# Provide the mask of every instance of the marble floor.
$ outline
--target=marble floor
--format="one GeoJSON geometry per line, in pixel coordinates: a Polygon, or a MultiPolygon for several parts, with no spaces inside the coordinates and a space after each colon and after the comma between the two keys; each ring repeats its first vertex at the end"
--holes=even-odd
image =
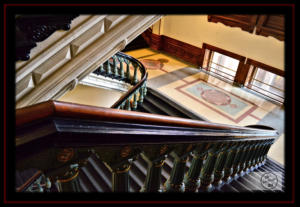
{"type": "Polygon", "coordinates": [[[126,52],[126,53],[141,61],[147,69],[148,73],[147,86],[155,89],[199,115],[212,122],[219,123],[243,126],[258,124],[271,126],[279,132],[279,138],[271,148],[268,155],[272,158],[284,165],[284,109],[276,104],[245,90],[207,74],[189,63],[185,62],[163,52],[158,52],[147,48],[126,52]]]}

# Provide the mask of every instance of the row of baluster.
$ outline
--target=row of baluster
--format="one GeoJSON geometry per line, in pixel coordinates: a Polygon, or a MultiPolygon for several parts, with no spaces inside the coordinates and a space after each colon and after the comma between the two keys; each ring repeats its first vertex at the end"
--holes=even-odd
{"type": "Polygon", "coordinates": [[[146,80],[143,85],[135,90],[129,97],[122,102],[118,108],[119,109],[127,110],[132,111],[138,110],[137,109],[138,105],[141,105],[143,102],[145,96],[146,96],[147,93],[146,80]]]}
{"type": "Polygon", "coordinates": [[[136,62],[134,62],[118,54],[117,54],[99,66],[100,67],[93,72],[96,74],[110,77],[114,79],[123,80],[133,85],[137,84],[139,80],[138,74],[139,70],[142,77],[144,71],[140,71],[141,70],[140,65],[136,62]],[[131,73],[131,69],[129,68],[133,68],[133,76],[131,73]],[[124,68],[126,68],[126,72],[125,70],[124,68]]]}
{"type": "Polygon", "coordinates": [[[147,192],[158,192],[162,191],[173,192],[171,191],[182,192],[211,191],[215,188],[220,188],[223,184],[231,182],[232,180],[249,172],[263,165],[267,157],[267,153],[274,141],[273,138],[272,140],[239,142],[221,143],[207,143],[198,145],[192,152],[192,158],[191,165],[187,173],[185,173],[186,162],[187,162],[189,153],[184,150],[176,150],[172,152],[175,158],[173,167],[169,178],[164,185],[164,189],[160,189],[160,178],[161,168],[164,162],[164,158],[152,161],[149,162],[146,181],[142,191],[147,192]]]}
{"type": "MultiPolygon", "coordinates": [[[[233,180],[250,172],[264,164],[266,160],[268,152],[275,139],[267,139],[269,140],[218,142],[208,142],[195,145],[191,144],[178,144],[174,149],[167,145],[147,146],[140,155],[148,164],[147,175],[143,186],[139,192],[209,192],[217,188],[221,188],[225,183],[229,183],[233,180]],[[174,161],[170,176],[161,189],[161,173],[165,160],[170,152],[174,158],[174,161]],[[187,162],[191,154],[192,156],[191,165],[187,172],[185,171],[187,162]]],[[[112,192],[129,192],[129,171],[133,162],[133,157],[132,155],[125,159],[117,159],[119,163],[113,162],[108,162],[104,161],[112,173],[112,192]]],[[[72,167],[69,173],[64,174],[67,176],[56,181],[59,191],[68,192],[81,191],[78,183],[77,176],[80,171],[78,167],[72,167]]],[[[98,158],[100,153],[98,150],[96,154],[98,158]]],[[[120,151],[124,154],[124,149],[120,151]]],[[[121,153],[116,151],[111,153],[121,153]]],[[[111,155],[115,157],[119,155],[111,155]]],[[[126,149],[128,152],[128,145],[126,149]]]]}
{"type": "MultiPolygon", "coordinates": [[[[121,55],[117,53],[117,54],[101,65],[98,69],[94,71],[95,74],[100,75],[106,76],[126,82],[132,85],[136,85],[145,73],[144,69],[142,69],[140,64],[121,55]],[[131,75],[131,69],[129,68],[133,68],[133,75],[131,75]],[[139,77],[138,73],[140,75],[140,79],[139,77]],[[123,69],[126,68],[126,72],[125,69],[123,69]]],[[[142,103],[147,92],[146,81],[141,85],[134,92],[117,107],[118,109],[131,110],[136,110],[138,105],[142,103]]]]}
{"type": "MultiPolygon", "coordinates": [[[[147,150],[143,150],[141,155],[148,164],[147,175],[141,192],[192,192],[211,191],[215,188],[221,188],[223,184],[231,182],[232,180],[252,171],[264,164],[269,150],[275,139],[268,140],[263,140],[251,141],[203,143],[198,145],[184,144],[179,145],[174,149],[166,154],[160,152],[167,151],[167,145],[152,147],[147,150]],[[174,163],[168,180],[164,184],[161,190],[161,171],[168,153],[172,153],[174,158],[174,163]],[[188,172],[185,172],[187,162],[190,154],[193,157],[188,172]]],[[[114,168],[111,168],[112,174],[112,192],[129,192],[129,176],[128,172],[132,163],[131,161],[126,164],[123,161],[118,168],[118,164],[114,163],[114,168]]]]}

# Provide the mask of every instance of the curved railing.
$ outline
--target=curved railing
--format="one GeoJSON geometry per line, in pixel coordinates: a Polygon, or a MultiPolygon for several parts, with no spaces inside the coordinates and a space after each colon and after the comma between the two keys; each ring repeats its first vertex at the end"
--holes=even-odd
{"type": "Polygon", "coordinates": [[[195,192],[196,190],[209,191],[213,185],[217,186],[222,182],[227,182],[233,178],[240,176],[264,164],[270,147],[278,137],[278,132],[270,127],[256,125],[247,127],[242,127],[174,117],[137,112],[89,106],[55,101],[49,101],[17,110],[16,115],[16,169],[20,171],[30,168],[41,170],[45,176],[58,185],[60,191],[77,191],[75,183],[81,167],[85,165],[87,158],[93,153],[112,171],[112,191],[129,192],[129,172],[134,159],[140,156],[147,160],[148,166],[147,176],[141,191],[146,192],[169,191],[190,191],[195,192]],[[162,167],[166,158],[171,153],[175,158],[170,177],[165,184],[164,189],[160,189],[161,181],[160,176],[162,167]],[[185,175],[184,171],[189,154],[193,156],[190,168],[185,175]]]}
{"type": "Polygon", "coordinates": [[[148,74],[144,66],[136,59],[132,57],[121,52],[118,52],[111,58],[104,63],[96,70],[93,73],[107,77],[123,81],[132,85],[133,87],[129,89],[126,93],[115,102],[111,108],[114,108],[130,110],[136,110],[138,105],[138,104],[142,104],[145,95],[147,91],[146,84],[148,74]]]}

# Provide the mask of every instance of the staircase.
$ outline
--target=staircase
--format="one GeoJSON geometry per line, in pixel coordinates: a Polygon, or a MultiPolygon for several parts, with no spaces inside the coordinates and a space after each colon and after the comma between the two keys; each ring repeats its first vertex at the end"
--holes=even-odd
{"type": "Polygon", "coordinates": [[[186,118],[204,121],[208,121],[205,118],[193,113],[192,112],[173,100],[172,100],[163,94],[156,90],[148,87],[147,90],[147,95],[144,99],[143,104],[139,106],[140,107],[136,110],[142,112],[156,114],[172,116],[177,117],[186,118]]]}
{"type": "MultiPolygon", "coordinates": [[[[260,192],[271,191],[284,191],[284,170],[283,166],[270,158],[269,157],[264,165],[245,175],[236,178],[213,189],[214,192],[249,192],[256,191],[260,192]],[[261,184],[262,174],[275,171],[279,181],[278,185],[280,190],[274,190],[268,189],[261,184]]],[[[112,174],[105,164],[94,155],[92,155],[88,160],[87,165],[80,169],[79,182],[82,191],[87,192],[112,192],[112,185],[111,180],[112,174]]],[[[137,110],[143,112],[185,118],[196,119],[205,121],[205,118],[200,117],[152,88],[147,88],[147,95],[144,99],[143,103],[139,106],[137,110]]],[[[142,158],[140,155],[133,163],[129,175],[130,192],[139,192],[142,188],[145,182],[147,174],[147,161],[142,158]]],[[[174,158],[171,153],[166,159],[165,163],[162,167],[161,185],[161,189],[164,189],[163,183],[164,183],[169,179],[174,163],[174,158]]],[[[190,155],[185,167],[185,173],[187,173],[191,165],[192,156],[190,155]]]]}
{"type": "Polygon", "coordinates": [[[264,126],[258,126],[238,127],[211,123],[195,114],[156,90],[146,87],[147,73],[144,67],[138,60],[121,53],[117,53],[93,72],[97,75],[101,75],[126,82],[132,86],[112,107],[113,109],[98,108],[61,102],[46,102],[22,109],[17,111],[17,152],[19,159],[18,170],[16,176],[17,191],[41,192],[45,191],[84,192],[169,192],[176,191],[183,192],[187,191],[196,192],[270,192],[285,191],[284,167],[267,157],[267,153],[278,134],[274,129],[264,126]],[[45,150],[34,156],[25,155],[35,153],[31,150],[33,146],[40,147],[44,137],[46,143],[49,136],[55,138],[60,137],[58,142],[53,149],[62,154],[62,158],[47,156],[48,161],[44,161],[49,144],[45,144],[45,150]],[[68,165],[57,162],[57,158],[64,160],[72,150],[78,150],[77,158],[68,165]],[[42,133],[35,136],[42,136],[38,141],[32,140],[31,135],[33,129],[39,131],[41,126],[42,133]],[[48,128],[50,135],[44,136],[44,127],[48,128]],[[46,171],[47,177],[40,172],[46,171]],[[270,176],[262,180],[265,174],[270,176]],[[56,167],[51,164],[47,163],[57,163],[56,167]],[[275,178],[276,186],[272,185],[275,178]],[[139,111],[145,113],[130,112],[139,111]],[[61,150],[60,145],[65,149],[61,150]],[[51,182],[56,185],[49,185],[51,182]]]}

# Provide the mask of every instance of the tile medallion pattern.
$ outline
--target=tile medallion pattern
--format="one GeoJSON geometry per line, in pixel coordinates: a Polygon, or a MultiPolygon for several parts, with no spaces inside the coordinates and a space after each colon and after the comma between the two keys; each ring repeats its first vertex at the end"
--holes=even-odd
{"type": "Polygon", "coordinates": [[[183,94],[208,107],[208,108],[217,112],[221,115],[237,123],[244,119],[246,117],[253,111],[258,107],[250,103],[245,100],[240,99],[242,98],[237,97],[232,94],[227,92],[220,88],[218,88],[200,80],[197,80],[183,85],[176,88],[183,94]]]}

